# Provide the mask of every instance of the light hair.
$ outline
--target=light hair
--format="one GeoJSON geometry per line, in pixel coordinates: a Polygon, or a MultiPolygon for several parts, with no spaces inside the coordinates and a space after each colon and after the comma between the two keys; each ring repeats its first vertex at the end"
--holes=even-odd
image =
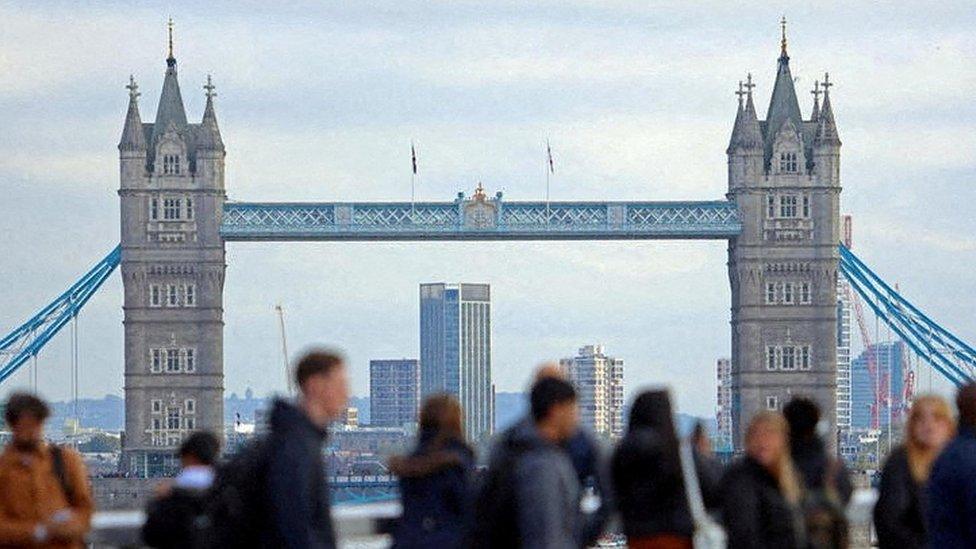
{"type": "Polygon", "coordinates": [[[950,428],[950,432],[955,432],[956,424],[949,403],[943,398],[937,395],[923,395],[915,398],[910,410],[905,427],[905,445],[909,467],[913,478],[916,482],[921,483],[927,480],[933,464],[942,448],[930,448],[923,445],[914,435],[915,426],[920,420],[923,408],[929,408],[937,418],[947,424],[950,428]]]}
{"type": "Polygon", "coordinates": [[[776,463],[772,465],[769,471],[776,480],[781,493],[788,502],[794,505],[799,504],[802,496],[801,486],[791,456],[789,446],[789,425],[784,416],[779,412],[767,410],[762,410],[754,415],[749,424],[746,434],[747,448],[749,440],[753,437],[761,426],[770,427],[784,438],[783,449],[776,463]]]}

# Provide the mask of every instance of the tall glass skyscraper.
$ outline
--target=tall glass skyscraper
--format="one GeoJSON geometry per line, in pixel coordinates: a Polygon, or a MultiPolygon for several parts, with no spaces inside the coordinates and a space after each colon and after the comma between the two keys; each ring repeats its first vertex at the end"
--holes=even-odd
{"type": "Polygon", "coordinates": [[[432,283],[420,285],[420,335],[421,397],[445,391],[457,397],[464,411],[465,432],[470,441],[478,441],[492,434],[494,412],[492,394],[490,288],[488,284],[457,284],[432,283]]]}
{"type": "Polygon", "coordinates": [[[905,343],[898,341],[889,343],[879,343],[873,344],[853,361],[851,367],[852,391],[852,428],[856,430],[866,430],[872,428],[871,411],[875,388],[878,382],[877,375],[889,375],[889,391],[881,396],[881,405],[878,411],[879,428],[887,428],[889,421],[889,409],[893,426],[901,423],[904,410],[903,394],[904,388],[904,379],[907,371],[905,343]],[[869,369],[869,359],[873,360],[876,366],[876,376],[871,376],[869,369]]]}

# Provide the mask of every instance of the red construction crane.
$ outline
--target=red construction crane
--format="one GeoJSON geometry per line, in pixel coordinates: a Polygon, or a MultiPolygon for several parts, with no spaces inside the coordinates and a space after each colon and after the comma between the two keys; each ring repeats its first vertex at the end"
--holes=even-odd
{"type": "MultiPolygon", "coordinates": [[[[858,295],[847,285],[848,300],[852,303],[865,351],[865,355],[869,376],[874,382],[873,400],[870,407],[871,421],[871,429],[880,429],[880,414],[881,408],[888,398],[889,375],[887,371],[879,374],[877,366],[877,348],[872,347],[872,340],[861,302],[858,295]]],[[[852,217],[846,214],[843,218],[843,238],[844,244],[848,249],[852,249],[852,217]]]]}

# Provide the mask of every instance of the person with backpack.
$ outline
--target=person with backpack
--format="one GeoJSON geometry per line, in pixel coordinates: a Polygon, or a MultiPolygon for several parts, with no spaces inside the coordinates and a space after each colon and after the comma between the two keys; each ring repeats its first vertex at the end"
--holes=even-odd
{"type": "Polygon", "coordinates": [[[949,403],[938,395],[924,395],[914,398],[905,428],[905,443],[894,450],[887,459],[882,471],[878,500],[874,510],[874,522],[880,549],[923,549],[929,546],[925,515],[927,508],[926,486],[934,462],[955,432],[955,423],[949,403]]]}
{"type": "Polygon", "coordinates": [[[970,549],[976,546],[976,459],[976,383],[969,383],[958,390],[956,401],[959,416],[958,423],[958,432],[955,437],[944,449],[934,463],[928,482],[928,509],[927,514],[930,546],[939,549],[970,549]]]}
{"type": "Polygon", "coordinates": [[[344,412],[348,398],[348,380],[344,358],[334,351],[314,350],[301,357],[295,370],[295,381],[300,393],[295,403],[278,398],[273,403],[270,418],[270,434],[246,446],[218,471],[208,504],[204,543],[207,547],[315,549],[335,549],[336,543],[330,508],[330,495],[322,453],[327,436],[327,427],[344,412]]]}
{"type": "Polygon", "coordinates": [[[798,473],[804,492],[802,504],[805,520],[808,542],[811,549],[833,549],[848,547],[848,524],[845,511],[853,492],[853,487],[847,467],[837,456],[829,454],[825,442],[816,432],[820,419],[820,409],[814,401],[803,397],[797,397],[788,402],[782,411],[790,427],[790,453],[798,473]]]}
{"type": "Polygon", "coordinates": [[[389,463],[390,471],[399,477],[401,503],[403,511],[394,533],[393,549],[422,549],[432,547],[440,549],[461,549],[471,516],[472,496],[471,478],[474,464],[474,453],[464,441],[461,406],[453,396],[446,394],[428,396],[420,410],[418,441],[415,450],[408,455],[392,457],[389,463]]]}
{"type": "Polygon", "coordinates": [[[4,415],[6,423],[12,433],[12,439],[0,454],[0,547],[35,547],[55,549],[83,547],[83,540],[89,530],[94,507],[88,481],[87,470],[79,453],[73,449],[44,443],[42,427],[51,413],[44,401],[32,394],[18,392],[9,396],[4,415]]]}
{"type": "Polygon", "coordinates": [[[791,458],[789,448],[789,427],[781,413],[765,410],[756,414],[749,423],[745,437],[745,456],[730,467],[723,478],[721,491],[723,499],[722,516],[727,535],[728,549],[806,549],[804,521],[800,507],[802,488],[791,458]]]}
{"type": "Polygon", "coordinates": [[[679,442],[674,426],[669,395],[665,390],[643,392],[634,400],[630,412],[628,431],[616,448],[611,462],[614,491],[628,545],[632,549],[691,549],[694,525],[688,504],[682,472],[679,442]]]}
{"type": "Polygon", "coordinates": [[[577,549],[583,546],[584,528],[580,506],[581,488],[570,458],[562,445],[576,432],[579,417],[575,390],[567,381],[552,377],[543,377],[534,383],[530,395],[531,421],[518,423],[513,431],[498,440],[494,449],[477,498],[474,523],[467,547],[486,549],[577,549]]]}
{"type": "MultiPolygon", "coordinates": [[[[566,452],[575,470],[581,487],[585,490],[591,490],[598,504],[582,515],[582,546],[595,545],[602,534],[614,507],[613,502],[609,465],[603,449],[591,433],[579,425],[574,433],[561,444],[561,448],[566,452]]],[[[488,462],[493,463],[504,459],[504,455],[513,444],[513,436],[531,429],[534,419],[529,412],[527,415],[498,435],[493,445],[488,462]]],[[[556,362],[544,362],[536,368],[533,378],[533,383],[548,378],[568,381],[565,371],[556,362]]]]}
{"type": "Polygon", "coordinates": [[[199,532],[199,520],[205,511],[205,507],[214,476],[214,466],[220,450],[220,440],[210,432],[199,431],[191,434],[180,446],[178,453],[182,469],[170,483],[161,484],[156,497],[149,503],[142,531],[143,540],[148,547],[172,549],[197,547],[200,543],[199,532]]]}

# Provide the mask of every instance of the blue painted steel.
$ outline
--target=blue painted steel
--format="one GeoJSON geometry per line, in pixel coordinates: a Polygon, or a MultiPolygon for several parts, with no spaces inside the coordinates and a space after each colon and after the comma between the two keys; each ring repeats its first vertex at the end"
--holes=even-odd
{"type": "Polygon", "coordinates": [[[726,201],[673,202],[503,202],[500,192],[492,199],[480,192],[467,199],[461,193],[454,202],[393,203],[256,203],[228,202],[224,204],[221,234],[228,241],[342,240],[353,241],[384,240],[539,240],[676,239],[730,239],[741,233],[741,224],[736,204],[726,201]]]}
{"type": "Polygon", "coordinates": [[[0,340],[0,384],[12,375],[30,358],[37,355],[47,342],[66,324],[79,313],[82,308],[121,262],[121,246],[117,246],[65,292],[45,307],[32,318],[0,340]]]}
{"type": "Polygon", "coordinates": [[[888,285],[847,248],[842,243],[839,247],[841,260],[841,271],[861,297],[865,300],[877,316],[911,347],[913,351],[951,382],[958,386],[976,380],[976,351],[970,346],[927,316],[888,285]]]}

